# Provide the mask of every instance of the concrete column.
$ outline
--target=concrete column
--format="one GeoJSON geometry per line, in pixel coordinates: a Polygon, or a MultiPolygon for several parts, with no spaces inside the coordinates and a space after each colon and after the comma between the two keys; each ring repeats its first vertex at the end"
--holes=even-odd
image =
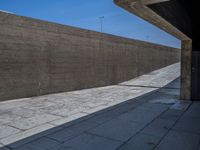
{"type": "Polygon", "coordinates": [[[183,40],[182,43],[181,61],[181,100],[191,100],[191,69],[192,65],[191,67],[192,53],[192,40],[183,40]]]}

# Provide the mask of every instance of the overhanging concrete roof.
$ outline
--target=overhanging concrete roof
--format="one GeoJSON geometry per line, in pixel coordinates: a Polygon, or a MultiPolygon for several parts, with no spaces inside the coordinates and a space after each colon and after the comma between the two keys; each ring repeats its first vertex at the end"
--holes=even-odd
{"type": "Polygon", "coordinates": [[[119,6],[140,17],[156,26],[172,35],[181,40],[191,40],[188,36],[174,26],[169,22],[155,12],[147,6],[147,5],[159,3],[165,2],[171,0],[114,0],[115,3],[119,6]]]}

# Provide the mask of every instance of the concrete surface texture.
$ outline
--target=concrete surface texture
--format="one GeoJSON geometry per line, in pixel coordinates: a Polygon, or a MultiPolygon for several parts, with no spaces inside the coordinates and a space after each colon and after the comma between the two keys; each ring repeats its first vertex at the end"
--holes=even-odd
{"type": "Polygon", "coordinates": [[[69,91],[82,89],[116,84],[150,72],[157,69],[167,66],[180,61],[180,50],[178,49],[152,44],[140,41],[129,39],[119,37],[87,30],[51,23],[29,18],[14,15],[3,12],[0,12],[0,100],[4,100],[42,95],[52,93],[69,91]]]}
{"type": "MultiPolygon", "coordinates": [[[[180,76],[180,62],[166,67],[123,83],[116,85],[82,90],[48,95],[2,102],[0,102],[0,145],[2,146],[9,145],[17,141],[18,141],[14,146],[14,148],[24,144],[23,138],[25,139],[25,143],[32,140],[39,136],[44,135],[40,132],[50,129],[53,133],[54,128],[58,129],[60,125],[69,126],[76,120],[83,120],[83,118],[89,118],[97,112],[102,112],[108,109],[112,110],[118,106],[116,105],[121,105],[129,100],[151,92],[155,91],[169,83],[180,76]],[[34,138],[30,137],[34,135],[34,138]]],[[[141,104],[142,101],[134,100],[134,104],[126,104],[126,107],[122,108],[117,108],[117,112],[113,112],[95,117],[91,120],[92,122],[84,124],[84,126],[76,128],[76,127],[71,130],[64,132],[57,135],[52,135],[52,139],[58,138],[56,140],[64,141],[71,137],[71,135],[67,136],[72,132],[77,131],[79,136],[79,131],[83,131],[101,123],[106,122],[121,113],[129,110],[135,108],[136,104],[141,104]]],[[[116,135],[117,141],[108,140],[107,138],[100,142],[107,143],[108,148],[113,145],[119,146],[122,141],[126,140],[133,134],[146,124],[140,124],[130,123],[126,124],[121,117],[121,120],[124,126],[116,121],[112,122],[112,126],[119,126],[107,133],[114,136],[114,130],[122,130],[122,127],[125,131],[129,131],[131,132],[120,135],[116,135]],[[133,128],[132,132],[129,127],[133,128]]],[[[179,95],[179,83],[176,82],[175,84],[171,84],[166,87],[164,91],[159,91],[165,93],[165,99],[158,95],[156,99],[155,97],[153,103],[177,103],[179,95]],[[168,93],[174,96],[167,96],[168,93]]],[[[82,135],[83,137],[78,140],[80,140],[85,138],[86,142],[97,142],[102,139],[98,136],[96,137],[92,135],[82,135]]],[[[140,116],[133,116],[132,118],[147,122],[158,114],[157,110],[155,114],[143,114],[149,118],[148,120],[140,118],[140,116]]],[[[43,143],[38,146],[45,145],[45,140],[49,145],[48,141],[57,144],[57,142],[45,138],[44,140],[38,140],[43,143]]],[[[158,108],[160,113],[169,107],[164,105],[164,107],[158,108]]],[[[141,112],[138,109],[139,113],[135,112],[131,115],[137,115],[141,112]]],[[[96,129],[90,132],[96,134],[96,129]]],[[[99,129],[98,133],[99,133],[104,129],[99,129]]],[[[84,144],[84,140],[80,143],[84,144]]],[[[111,130],[113,128],[109,125],[111,130]]],[[[35,149],[39,150],[37,146],[35,149]]]]}

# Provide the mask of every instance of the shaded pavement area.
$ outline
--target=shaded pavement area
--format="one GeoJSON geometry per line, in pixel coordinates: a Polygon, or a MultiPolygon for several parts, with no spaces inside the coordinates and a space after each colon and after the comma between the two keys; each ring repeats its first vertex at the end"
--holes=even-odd
{"type": "Polygon", "coordinates": [[[160,89],[147,94],[124,102],[92,114],[67,123],[48,130],[24,139],[0,148],[2,150],[7,150],[11,149],[18,150],[200,150],[200,103],[196,102],[178,101],[179,91],[179,79],[176,79],[171,83],[160,89]]]}

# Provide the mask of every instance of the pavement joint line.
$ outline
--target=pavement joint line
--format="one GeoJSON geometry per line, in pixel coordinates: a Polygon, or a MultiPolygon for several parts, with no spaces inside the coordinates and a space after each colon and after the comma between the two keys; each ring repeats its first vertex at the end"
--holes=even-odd
{"type": "MultiPolygon", "coordinates": [[[[60,143],[61,144],[65,142],[62,142],[53,138],[49,137],[46,135],[45,135],[40,138],[44,137],[54,141],[60,143]]],[[[34,139],[36,140],[30,141],[33,142],[37,140],[39,139],[34,139]]],[[[23,146],[22,144],[21,146],[23,146]]],[[[30,143],[30,142],[29,141],[29,143],[30,143]]],[[[27,144],[28,144],[28,143],[27,142],[27,144]]]]}
{"type": "MultiPolygon", "coordinates": [[[[62,124],[59,126],[65,125],[63,124],[69,123],[73,121],[75,121],[81,118],[84,120],[83,121],[84,121],[88,119],[89,118],[86,118],[84,119],[84,117],[89,117],[90,118],[93,117],[92,114],[87,113],[80,111],[82,112],[79,112],[72,115],[75,115],[79,113],[87,114],[85,115],[87,116],[83,116],[70,121],[62,124]],[[90,117],[88,116],[91,115],[90,117]]],[[[51,122],[58,121],[61,119],[67,119],[68,117],[72,117],[71,116],[70,114],[69,116],[60,118],[60,119],[57,119],[50,122],[48,123],[55,126],[56,125],[51,122]]]]}
{"type": "Polygon", "coordinates": [[[14,150],[17,149],[10,146],[5,146],[8,148],[10,149],[8,150],[14,150]]]}
{"type": "MultiPolygon", "coordinates": [[[[129,139],[117,148],[116,150],[118,150],[123,146],[126,144],[133,138],[140,134],[142,131],[143,130],[154,121],[160,117],[158,116],[160,116],[169,110],[169,108],[167,109],[161,113],[159,114],[161,115],[156,116],[152,121],[148,123],[141,129],[135,134],[129,138],[129,139]]],[[[151,134],[151,136],[152,136],[152,135],[151,134]]],[[[154,137],[155,137],[155,136],[154,135],[154,137]]]]}
{"type": "Polygon", "coordinates": [[[149,88],[162,89],[180,89],[180,88],[166,87],[162,87],[152,86],[138,85],[130,85],[122,84],[118,84],[118,86],[122,86],[133,87],[140,87],[149,88]]]}
{"type": "MultiPolygon", "coordinates": [[[[7,126],[20,130],[22,132],[26,131],[27,129],[26,130],[18,128],[14,126],[7,124],[7,126]]],[[[18,131],[18,133],[19,133],[19,132],[18,131]]],[[[16,134],[17,134],[17,133],[16,132],[16,134]]]]}
{"type": "MultiPolygon", "coordinates": [[[[164,135],[153,149],[154,150],[158,147],[158,146],[164,139],[173,128],[175,126],[185,113],[187,111],[185,110],[173,124],[168,130],[165,135],[164,135]]],[[[191,105],[191,104],[190,103],[190,105],[191,105]]]]}
{"type": "Polygon", "coordinates": [[[15,150],[11,147],[9,146],[5,146],[2,148],[6,148],[10,150],[15,150]]]}
{"type": "MultiPolygon", "coordinates": [[[[25,143],[16,147],[15,148],[15,149],[27,144],[31,143],[32,142],[36,141],[41,138],[44,137],[55,141],[61,144],[64,142],[56,141],[58,140],[54,139],[49,137],[46,136],[48,135],[41,135],[43,136],[39,136],[34,138],[28,142],[25,143]]],[[[8,146],[11,150],[15,150],[11,147],[9,147],[10,143],[8,146]]],[[[37,134],[27,137],[28,139],[29,138],[36,135],[37,134]]],[[[25,140],[23,139],[22,139],[20,140],[25,140]]],[[[45,132],[45,131],[44,130],[44,132],[45,132]]],[[[55,132],[56,132],[56,131],[55,130],[55,132]]],[[[27,138],[25,138],[25,139],[26,139],[27,138]]],[[[18,142],[18,141],[17,140],[17,142],[18,142]]],[[[14,141],[14,143],[15,143],[15,142],[14,141]]]]}
{"type": "Polygon", "coordinates": [[[61,118],[54,120],[53,120],[50,122],[54,121],[65,118],[69,117],[68,116],[64,116],[56,114],[50,113],[46,113],[46,114],[55,116],[60,117],[61,117],[61,118]]]}
{"type": "Polygon", "coordinates": [[[193,102],[188,102],[190,103],[188,107],[184,110],[184,113],[188,111],[191,106],[192,106],[193,102]]]}
{"type": "MultiPolygon", "coordinates": [[[[7,125],[11,127],[12,127],[21,131],[22,132],[15,133],[18,134],[19,134],[27,131],[35,128],[39,126],[36,126],[35,126],[28,129],[20,129],[10,125],[7,125]]],[[[53,126],[55,126],[53,128],[56,127],[55,125],[51,124],[49,123],[51,122],[47,122],[39,125],[40,126],[49,124],[53,126]]],[[[10,135],[6,137],[2,138],[3,139],[13,135],[15,135],[16,134],[12,134],[12,135],[10,135]]],[[[31,135],[27,137],[25,138],[27,138],[31,136],[33,136],[35,135],[31,135]]],[[[42,131],[45,132],[46,130],[42,131]]],[[[51,129],[52,129],[51,127],[50,130],[51,129]]],[[[48,128],[47,131],[48,130],[49,130],[48,128]]],[[[54,120],[53,119],[53,121],[54,121],[54,120]]],[[[23,139],[22,138],[22,140],[23,140],[23,139]]]]}
{"type": "Polygon", "coordinates": [[[113,138],[107,137],[93,133],[91,133],[87,131],[83,132],[86,134],[87,134],[99,137],[104,138],[110,140],[119,142],[124,143],[124,141],[118,140],[113,138]]]}
{"type": "MultiPolygon", "coordinates": [[[[60,143],[58,144],[62,144],[65,142],[61,142],[57,140],[50,137],[48,137],[45,135],[40,137],[34,138],[28,142],[23,144],[16,147],[14,148],[16,149],[20,147],[28,144],[38,140],[42,138],[46,138],[54,141],[60,143]]],[[[12,150],[12,147],[9,148],[12,150]]]]}
{"type": "MultiPolygon", "coordinates": [[[[81,136],[81,135],[89,130],[90,130],[101,125],[102,124],[98,124],[94,127],[92,127],[86,130],[81,132],[77,135],[74,136],[70,138],[65,141],[62,142],[58,141],[58,142],[62,144],[67,142],[68,141],[69,141],[77,137],[81,136]]],[[[69,128],[71,126],[78,124],[80,124],[80,122],[84,122],[86,120],[81,120],[81,121],[75,124],[62,128],[56,131],[49,134],[44,135],[43,137],[48,137],[49,139],[48,135],[53,134],[62,130],[65,128],[69,128]]],[[[50,139],[52,139],[51,137],[50,139]]],[[[55,138],[54,140],[56,140],[55,138]]],[[[21,146],[23,146],[22,144],[21,146]]]]}
{"type": "MultiPolygon", "coordinates": [[[[102,123],[97,124],[95,127],[92,127],[91,128],[84,131],[82,133],[90,133],[90,134],[94,134],[89,132],[89,130],[93,129],[94,128],[101,126],[101,125],[105,124],[106,122],[108,122],[108,121],[106,121],[102,123]]],[[[116,116],[112,118],[109,121],[113,120],[119,116],[116,116]]],[[[83,122],[83,121],[87,121],[87,119],[85,120],[80,121],[83,122]]],[[[125,113],[126,113],[131,110],[128,110],[125,113]]],[[[141,105],[144,104],[145,102],[139,105],[141,105]]],[[[124,142],[119,140],[120,142],[124,142]]],[[[69,126],[65,128],[68,128],[69,126]]],[[[104,137],[104,138],[107,138],[107,137],[104,137]]],[[[116,141],[115,139],[114,139],[116,141]]],[[[135,109],[135,108],[134,109],[135,109]]],[[[120,115],[121,115],[121,114],[120,115]]],[[[79,123],[80,123],[80,122],[79,123]]],[[[139,132],[139,131],[138,131],[139,132]]],[[[80,133],[81,134],[81,133],[80,133]]],[[[103,136],[102,136],[103,137],[103,136]]],[[[67,140],[68,141],[68,140],[67,140]]]]}
{"type": "Polygon", "coordinates": [[[199,150],[200,148],[200,139],[199,142],[196,150],[199,150]]]}
{"type": "MultiPolygon", "coordinates": [[[[1,145],[6,146],[4,144],[0,142],[1,145]]],[[[1,148],[1,147],[0,146],[0,148],[1,148]]]]}
{"type": "Polygon", "coordinates": [[[194,134],[200,136],[200,133],[190,131],[182,130],[174,129],[170,129],[173,131],[181,132],[179,131],[186,133],[194,134]]]}

